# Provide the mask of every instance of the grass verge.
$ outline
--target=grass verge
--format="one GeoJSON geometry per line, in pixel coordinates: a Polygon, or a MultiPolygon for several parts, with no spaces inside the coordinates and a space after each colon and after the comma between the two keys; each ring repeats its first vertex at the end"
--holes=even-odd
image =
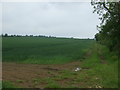
{"type": "Polygon", "coordinates": [[[3,81],[2,84],[2,88],[19,88],[12,83],[13,82],[7,81],[3,81]]]}
{"type": "Polygon", "coordinates": [[[86,58],[87,59],[83,61],[82,68],[88,68],[87,72],[86,70],[87,77],[91,77],[89,78],[87,83],[90,85],[91,84],[90,88],[91,87],[95,87],[98,88],[96,87],[107,88],[118,88],[118,59],[116,55],[110,52],[109,51],[106,47],[98,44],[95,44],[94,48],[93,48],[90,56],[86,58]]]}

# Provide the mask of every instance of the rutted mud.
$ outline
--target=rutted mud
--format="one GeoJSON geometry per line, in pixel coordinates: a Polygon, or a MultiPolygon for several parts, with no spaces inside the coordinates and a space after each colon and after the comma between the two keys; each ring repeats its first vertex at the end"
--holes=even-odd
{"type": "MultiPolygon", "coordinates": [[[[62,64],[56,65],[58,64],[52,65],[48,65],[32,64],[24,64],[10,63],[4,62],[2,65],[2,77],[3,81],[10,81],[14,83],[15,85],[26,88],[32,88],[34,87],[33,82],[34,79],[37,78],[41,78],[54,77],[58,75],[59,73],[60,75],[60,71],[68,70],[69,71],[73,71],[75,68],[80,66],[81,62],[79,61],[75,62],[73,62],[66,64],[62,64]]],[[[40,88],[45,87],[46,83],[42,83],[42,84],[38,86],[36,86],[40,88]]],[[[62,82],[61,80],[61,84],[63,84],[62,82]]],[[[64,83],[64,80],[63,81],[64,83]]]]}

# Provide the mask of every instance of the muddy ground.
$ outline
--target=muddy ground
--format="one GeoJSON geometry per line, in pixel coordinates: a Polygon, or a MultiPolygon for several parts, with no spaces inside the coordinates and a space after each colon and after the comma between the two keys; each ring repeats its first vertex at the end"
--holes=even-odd
{"type": "MultiPolygon", "coordinates": [[[[80,67],[81,62],[79,61],[75,61],[77,62],[73,62],[66,64],[62,64],[56,65],[58,64],[52,65],[48,65],[32,64],[23,64],[13,63],[3,62],[2,67],[2,77],[3,81],[9,81],[14,82],[14,84],[20,87],[29,88],[37,87],[40,88],[44,88],[46,84],[46,83],[43,82],[38,85],[35,86],[33,82],[33,79],[37,78],[41,78],[54,77],[60,74],[61,71],[65,71],[66,70],[72,72],[76,72],[74,70],[76,69],[74,68],[80,67]]],[[[61,80],[59,84],[62,86],[65,83],[63,82],[68,80],[63,80],[65,79],[61,80]]],[[[68,81],[69,83],[69,80],[68,81]]]]}

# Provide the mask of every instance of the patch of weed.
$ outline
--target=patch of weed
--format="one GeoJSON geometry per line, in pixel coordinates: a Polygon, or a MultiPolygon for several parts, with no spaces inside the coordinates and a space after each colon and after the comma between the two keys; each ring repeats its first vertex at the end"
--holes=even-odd
{"type": "Polygon", "coordinates": [[[13,82],[7,81],[3,81],[2,84],[2,88],[19,88],[12,83],[13,82]]]}

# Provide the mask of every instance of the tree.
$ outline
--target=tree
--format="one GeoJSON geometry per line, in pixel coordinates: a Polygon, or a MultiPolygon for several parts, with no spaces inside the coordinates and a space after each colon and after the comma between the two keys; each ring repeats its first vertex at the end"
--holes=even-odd
{"type": "Polygon", "coordinates": [[[98,41],[103,44],[107,46],[108,47],[110,51],[114,51],[118,53],[119,56],[120,54],[120,2],[109,2],[104,0],[104,2],[97,2],[92,0],[91,5],[93,6],[94,10],[93,12],[97,12],[97,15],[98,13],[100,17],[98,18],[102,21],[101,22],[99,26],[98,25],[99,31],[100,32],[95,35],[96,41],[98,41]]]}
{"type": "Polygon", "coordinates": [[[8,37],[8,35],[9,34],[5,33],[4,37],[8,37]]]}

